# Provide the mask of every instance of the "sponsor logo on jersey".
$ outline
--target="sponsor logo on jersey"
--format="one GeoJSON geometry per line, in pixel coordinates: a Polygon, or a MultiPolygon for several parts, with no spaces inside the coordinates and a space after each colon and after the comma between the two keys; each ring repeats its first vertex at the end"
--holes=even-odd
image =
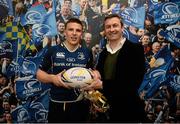
{"type": "Polygon", "coordinates": [[[70,57],[66,59],[68,62],[75,62],[76,61],[75,58],[70,57]]]}
{"type": "Polygon", "coordinates": [[[65,53],[63,52],[57,52],[56,54],[56,58],[65,58],[65,53]]]}
{"type": "Polygon", "coordinates": [[[85,58],[85,56],[83,52],[79,52],[78,55],[78,57],[77,58],[81,60],[84,60],[85,58]]]}

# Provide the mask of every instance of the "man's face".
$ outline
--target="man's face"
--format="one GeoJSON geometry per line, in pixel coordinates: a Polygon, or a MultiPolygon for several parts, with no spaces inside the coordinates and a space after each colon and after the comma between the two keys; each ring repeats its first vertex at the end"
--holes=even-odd
{"type": "Polygon", "coordinates": [[[116,41],[121,39],[123,30],[124,28],[121,24],[119,19],[116,17],[108,19],[107,19],[104,24],[105,25],[104,29],[105,27],[105,34],[108,40],[111,41],[116,41]]]}
{"type": "Polygon", "coordinates": [[[145,35],[144,37],[143,35],[142,42],[143,45],[148,45],[150,41],[150,40],[149,36],[145,35]]]}
{"type": "Polygon", "coordinates": [[[82,0],[80,1],[80,5],[83,9],[87,3],[87,0],[82,0]]]}
{"type": "Polygon", "coordinates": [[[66,5],[70,7],[72,6],[72,2],[67,0],[65,2],[64,0],[64,5],[66,5]]]}
{"type": "Polygon", "coordinates": [[[62,33],[63,31],[64,33],[65,25],[64,23],[63,23],[59,23],[58,27],[58,31],[62,33]]]}
{"type": "Polygon", "coordinates": [[[161,47],[160,43],[156,42],[154,44],[153,42],[152,49],[153,51],[157,53],[160,49],[161,47]]]}
{"type": "Polygon", "coordinates": [[[67,16],[70,15],[70,7],[66,5],[63,5],[61,9],[61,13],[63,16],[67,16]]]}
{"type": "Polygon", "coordinates": [[[92,8],[93,7],[96,5],[96,1],[94,0],[89,0],[89,4],[92,8]]]}
{"type": "Polygon", "coordinates": [[[138,37],[139,36],[143,36],[145,32],[145,30],[143,29],[139,29],[137,32],[138,37]]]}
{"type": "Polygon", "coordinates": [[[6,85],[7,79],[3,76],[0,74],[0,86],[5,86],[6,85]]]}
{"type": "Polygon", "coordinates": [[[90,33],[86,33],[84,39],[87,44],[90,44],[92,39],[92,35],[90,33]]]}
{"type": "Polygon", "coordinates": [[[75,46],[79,44],[81,40],[82,34],[82,26],[81,25],[77,23],[71,23],[73,22],[69,23],[68,23],[66,28],[65,31],[65,35],[67,42],[71,45],[75,46]]]}
{"type": "Polygon", "coordinates": [[[152,28],[152,24],[150,20],[146,19],[145,22],[145,28],[147,29],[151,29],[152,28]]]}

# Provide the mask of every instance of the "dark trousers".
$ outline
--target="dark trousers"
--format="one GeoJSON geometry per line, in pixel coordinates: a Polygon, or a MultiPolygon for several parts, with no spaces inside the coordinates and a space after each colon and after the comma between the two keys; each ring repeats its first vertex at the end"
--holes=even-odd
{"type": "Polygon", "coordinates": [[[57,103],[50,101],[49,107],[48,120],[49,123],[66,122],[72,123],[73,122],[87,122],[89,114],[89,105],[90,107],[89,101],[81,100],[81,101],[70,103],[57,103]]]}

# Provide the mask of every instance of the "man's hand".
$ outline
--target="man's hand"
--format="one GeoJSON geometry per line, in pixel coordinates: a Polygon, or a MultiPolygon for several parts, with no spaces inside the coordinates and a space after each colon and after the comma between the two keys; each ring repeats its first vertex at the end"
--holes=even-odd
{"type": "Polygon", "coordinates": [[[65,72],[63,71],[61,72],[60,73],[56,75],[52,75],[52,81],[55,86],[60,87],[69,88],[67,89],[71,88],[64,82],[63,82],[61,78],[63,73],[65,72]]]}
{"type": "Polygon", "coordinates": [[[93,78],[93,82],[89,85],[81,88],[81,90],[86,91],[88,91],[98,89],[102,89],[102,83],[101,79],[100,81],[101,77],[100,73],[96,70],[91,70],[93,78]]]}

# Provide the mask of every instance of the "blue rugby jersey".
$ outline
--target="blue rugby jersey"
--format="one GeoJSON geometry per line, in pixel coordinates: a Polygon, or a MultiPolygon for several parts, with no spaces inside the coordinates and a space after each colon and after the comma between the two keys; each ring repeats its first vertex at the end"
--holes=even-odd
{"type": "MultiPolygon", "coordinates": [[[[64,70],[64,69],[66,70],[73,67],[81,67],[92,68],[93,66],[93,59],[91,51],[87,48],[83,47],[80,46],[76,51],[72,52],[68,51],[69,50],[65,47],[64,43],[59,44],[61,45],[54,46],[48,49],[39,67],[42,70],[47,72],[51,72],[53,74],[57,74],[64,70]]],[[[53,85],[50,92],[52,101],[63,102],[71,102],[76,101],[79,95],[80,94],[78,89],[69,89],[61,87],[56,87],[58,86],[53,85]]]]}

